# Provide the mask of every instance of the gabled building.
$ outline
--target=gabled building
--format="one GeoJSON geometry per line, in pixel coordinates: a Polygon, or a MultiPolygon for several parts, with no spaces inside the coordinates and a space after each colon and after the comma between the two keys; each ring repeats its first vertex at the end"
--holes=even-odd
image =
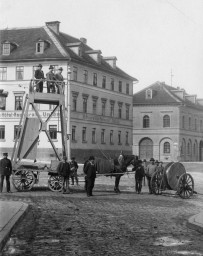
{"type": "MultiPolygon", "coordinates": [[[[133,82],[137,80],[120,69],[117,65],[115,56],[111,57],[103,57],[101,50],[95,50],[89,47],[85,38],[78,39],[60,31],[60,22],[56,21],[52,22],[47,22],[45,26],[32,28],[19,28],[0,30],[1,43],[0,48],[0,90],[8,92],[0,95],[0,100],[1,104],[0,113],[0,152],[7,151],[11,154],[22,109],[23,103],[28,92],[29,82],[33,77],[35,71],[38,64],[41,63],[45,74],[49,71],[49,66],[53,65],[55,70],[59,67],[63,67],[63,75],[67,82],[67,65],[69,64],[71,72],[70,90],[71,92],[71,132],[70,136],[71,144],[71,155],[77,156],[77,159],[83,159],[91,154],[112,157],[121,150],[127,153],[132,153],[132,116],[133,108],[132,104],[133,90],[133,82]]],[[[39,140],[38,145],[38,159],[50,159],[54,158],[53,150],[47,142],[47,138],[42,136],[39,140]]],[[[61,150],[60,139],[60,129],[57,113],[54,118],[50,121],[49,129],[59,151],[61,150]]],[[[52,111],[53,107],[40,104],[38,105],[42,118],[46,118],[48,114],[52,111]]],[[[35,116],[34,112],[30,109],[29,116],[35,116]]],[[[44,83],[44,92],[46,92],[46,83],[44,83]]]]}
{"type": "Polygon", "coordinates": [[[203,161],[203,99],[197,99],[196,95],[190,95],[186,93],[184,89],[176,88],[161,82],[156,82],[139,92],[133,95],[133,153],[140,156],[140,158],[149,160],[152,157],[165,162],[174,161],[203,161]]]}

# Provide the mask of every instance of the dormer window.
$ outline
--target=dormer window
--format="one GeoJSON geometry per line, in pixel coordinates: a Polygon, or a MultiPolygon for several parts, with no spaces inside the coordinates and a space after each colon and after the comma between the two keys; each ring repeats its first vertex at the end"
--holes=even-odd
{"type": "Polygon", "coordinates": [[[44,52],[44,41],[40,41],[36,43],[36,53],[40,53],[40,54],[44,52]]]}
{"type": "Polygon", "coordinates": [[[150,89],[146,90],[146,99],[152,99],[152,91],[153,90],[150,89]]]}
{"type": "Polygon", "coordinates": [[[3,46],[3,55],[10,55],[11,47],[10,48],[10,43],[4,43],[3,46]]]}

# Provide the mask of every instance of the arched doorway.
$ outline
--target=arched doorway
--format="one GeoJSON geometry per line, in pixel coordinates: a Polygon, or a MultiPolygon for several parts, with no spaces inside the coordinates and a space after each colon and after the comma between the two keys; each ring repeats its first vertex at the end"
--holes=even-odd
{"type": "Polygon", "coordinates": [[[153,144],[152,140],[148,138],[145,138],[141,140],[139,144],[139,155],[140,159],[144,159],[148,160],[153,157],[153,144]]]}
{"type": "Polygon", "coordinates": [[[203,141],[200,141],[199,148],[199,161],[203,161],[203,141]]]}

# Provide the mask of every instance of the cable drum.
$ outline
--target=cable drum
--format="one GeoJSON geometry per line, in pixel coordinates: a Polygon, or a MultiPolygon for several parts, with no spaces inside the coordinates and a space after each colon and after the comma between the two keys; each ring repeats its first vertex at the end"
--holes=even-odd
{"type": "Polygon", "coordinates": [[[167,187],[168,186],[169,186],[168,188],[173,190],[177,190],[178,182],[179,178],[182,174],[186,173],[185,167],[184,167],[182,163],[176,162],[171,164],[165,169],[164,174],[165,179],[167,187]]]}

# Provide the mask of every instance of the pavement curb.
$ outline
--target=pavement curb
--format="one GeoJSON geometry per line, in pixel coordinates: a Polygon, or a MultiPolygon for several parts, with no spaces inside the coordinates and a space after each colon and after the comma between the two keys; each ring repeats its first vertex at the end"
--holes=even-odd
{"type": "Polygon", "coordinates": [[[189,218],[188,223],[187,221],[187,226],[192,229],[197,231],[201,233],[203,233],[203,211],[201,212],[200,213],[189,218]]]}
{"type": "Polygon", "coordinates": [[[5,245],[12,231],[16,225],[20,222],[27,212],[29,207],[29,205],[23,202],[21,207],[12,218],[5,226],[2,230],[0,234],[0,252],[1,252],[5,245]]]}

